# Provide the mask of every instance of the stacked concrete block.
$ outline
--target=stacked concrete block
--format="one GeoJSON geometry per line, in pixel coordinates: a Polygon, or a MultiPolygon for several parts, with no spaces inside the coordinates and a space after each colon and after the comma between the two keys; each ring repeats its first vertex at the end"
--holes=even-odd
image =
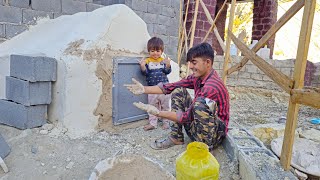
{"type": "Polygon", "coordinates": [[[6,100],[0,100],[0,123],[22,129],[32,128],[40,126],[46,123],[47,117],[47,105],[51,103],[51,81],[56,81],[56,76],[57,64],[55,59],[46,57],[36,57],[16,55],[10,55],[10,76],[6,77],[6,100]]]}
{"type": "Polygon", "coordinates": [[[11,55],[10,60],[10,76],[32,82],[51,81],[56,81],[56,77],[57,67],[56,61],[54,58],[42,57],[34,57],[18,55],[11,55]]]}
{"type": "Polygon", "coordinates": [[[12,77],[7,76],[6,79],[6,97],[7,99],[18,103],[26,106],[42,104],[50,104],[51,102],[51,82],[32,82],[12,77]]]}
{"type": "Polygon", "coordinates": [[[2,136],[0,133],[0,156],[3,160],[10,152],[10,148],[3,137],[2,136]]]}
{"type": "Polygon", "coordinates": [[[243,128],[230,128],[227,136],[222,145],[226,151],[230,159],[239,165],[239,173],[243,179],[251,180],[264,179],[298,179],[289,171],[284,171],[281,166],[277,157],[270,150],[266,148],[260,140],[256,138],[245,129],[243,128]]]}

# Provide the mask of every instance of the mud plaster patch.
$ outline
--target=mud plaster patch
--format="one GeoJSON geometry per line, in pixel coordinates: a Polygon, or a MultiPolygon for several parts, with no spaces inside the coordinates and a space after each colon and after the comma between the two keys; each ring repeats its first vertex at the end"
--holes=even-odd
{"type": "Polygon", "coordinates": [[[74,41],[69,43],[67,48],[64,50],[64,54],[67,55],[81,56],[83,52],[84,51],[80,48],[82,44],[83,44],[85,40],[84,39],[80,39],[76,41],[74,41]]]}
{"type": "MultiPolygon", "coordinates": [[[[135,127],[135,125],[128,125],[120,126],[117,128],[113,127],[112,120],[112,87],[113,63],[112,58],[118,56],[127,56],[131,57],[144,56],[146,55],[142,52],[143,55],[135,53],[133,53],[128,50],[112,50],[109,45],[105,48],[94,47],[91,49],[82,50],[81,45],[85,42],[84,38],[76,41],[69,43],[67,47],[64,52],[65,55],[70,55],[82,57],[82,59],[88,62],[97,61],[97,65],[95,74],[98,78],[98,79],[102,80],[102,93],[100,97],[96,107],[93,113],[95,116],[99,116],[98,124],[96,128],[98,131],[103,130],[110,132],[119,132],[125,129],[135,127]]],[[[138,122],[139,126],[142,124],[138,122]]]]}

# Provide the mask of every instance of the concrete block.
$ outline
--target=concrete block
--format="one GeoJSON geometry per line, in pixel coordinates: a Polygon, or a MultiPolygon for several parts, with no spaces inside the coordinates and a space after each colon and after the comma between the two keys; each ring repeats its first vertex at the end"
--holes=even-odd
{"type": "Polygon", "coordinates": [[[242,178],[242,179],[251,180],[265,180],[284,179],[288,179],[292,180],[299,179],[293,175],[290,171],[284,171],[281,166],[278,159],[272,152],[268,150],[263,150],[251,149],[249,150],[241,150],[239,153],[239,172],[242,178]]]}
{"type": "Polygon", "coordinates": [[[24,9],[23,12],[23,23],[26,24],[30,24],[34,25],[38,19],[43,18],[48,18],[52,19],[53,17],[53,13],[51,12],[47,12],[39,11],[28,9],[24,9]]]}
{"type": "Polygon", "coordinates": [[[157,22],[157,14],[148,13],[144,13],[143,16],[139,16],[144,18],[142,19],[147,23],[153,23],[157,22]]]}
{"type": "Polygon", "coordinates": [[[171,7],[172,7],[178,11],[179,11],[180,7],[180,1],[176,0],[172,0],[171,3],[171,7]]]}
{"type": "Polygon", "coordinates": [[[22,22],[22,9],[15,7],[8,6],[4,6],[0,5],[0,22],[18,23],[20,23],[22,22]]]}
{"type": "Polygon", "coordinates": [[[132,0],[125,0],[125,5],[126,5],[131,8],[132,8],[132,0]]]}
{"type": "Polygon", "coordinates": [[[41,11],[50,12],[61,12],[61,0],[32,0],[31,3],[31,5],[32,9],[41,11]]]}
{"type": "Polygon", "coordinates": [[[75,0],[77,1],[84,2],[93,3],[94,0],[75,0]]]}
{"type": "Polygon", "coordinates": [[[10,148],[3,137],[2,136],[0,133],[0,157],[3,159],[9,154],[11,150],[10,149],[10,148]]]}
{"type": "Polygon", "coordinates": [[[13,77],[7,76],[6,79],[6,98],[9,100],[22,104],[26,106],[35,105],[46,104],[50,104],[51,102],[51,82],[47,81],[48,82],[31,82],[19,79],[13,77]]]}
{"type": "Polygon", "coordinates": [[[99,8],[104,7],[103,5],[96,4],[90,3],[86,3],[86,11],[89,12],[93,11],[99,8]]]}
{"type": "MultiPolygon", "coordinates": [[[[162,5],[157,4],[159,3],[154,3],[150,2],[147,4],[147,12],[149,13],[156,14],[160,14],[161,12],[162,5]]],[[[156,22],[155,20],[153,23],[156,22]]]]}
{"type": "MultiPolygon", "coordinates": [[[[159,0],[159,4],[160,4],[170,7],[171,5],[171,0],[159,0]]],[[[175,0],[173,0],[173,1],[174,1],[175,0]]]]}
{"type": "Polygon", "coordinates": [[[163,25],[158,25],[160,24],[156,25],[156,23],[154,27],[154,31],[158,36],[161,35],[166,35],[167,33],[167,26],[163,25]]]}
{"type": "Polygon", "coordinates": [[[171,19],[173,19],[167,16],[161,15],[159,15],[158,18],[158,23],[162,25],[170,26],[171,24],[171,19]]]}
{"type": "Polygon", "coordinates": [[[11,38],[25,31],[26,29],[27,31],[27,26],[23,25],[5,24],[7,25],[5,25],[6,33],[6,38],[11,38]]]}
{"type": "Polygon", "coordinates": [[[8,1],[10,6],[18,7],[23,8],[29,8],[29,0],[10,0],[8,1]]]}
{"type": "Polygon", "coordinates": [[[44,57],[35,57],[19,55],[11,55],[10,58],[10,76],[25,80],[32,82],[41,81],[56,81],[57,72],[57,63],[55,59],[54,58],[44,57]]]}
{"type": "Polygon", "coordinates": [[[146,1],[136,0],[132,0],[132,9],[135,10],[144,12],[148,12],[147,11],[148,2],[146,1]]]}
{"type": "Polygon", "coordinates": [[[0,24],[0,38],[4,38],[5,36],[5,25],[4,24],[0,24]]]}
{"type": "Polygon", "coordinates": [[[62,3],[62,13],[69,14],[74,14],[80,12],[86,12],[86,4],[87,3],[78,1],[70,0],[63,0],[62,3]]]}
{"type": "Polygon", "coordinates": [[[171,17],[175,17],[176,14],[175,13],[174,9],[170,7],[163,6],[162,9],[161,14],[165,16],[171,17]]]}
{"type": "Polygon", "coordinates": [[[0,100],[0,124],[4,124],[10,126],[20,129],[24,129],[37,127],[41,126],[46,123],[47,117],[47,105],[25,106],[24,105],[9,101],[5,100],[0,100]]]}
{"type": "Polygon", "coordinates": [[[252,148],[257,149],[264,149],[265,147],[262,143],[262,142],[257,139],[245,129],[235,128],[229,128],[229,131],[226,138],[223,142],[223,144],[222,144],[227,153],[228,157],[233,161],[237,161],[239,157],[239,151],[243,149],[248,149],[252,148]]]}
{"type": "Polygon", "coordinates": [[[153,36],[154,30],[154,24],[150,23],[147,23],[147,28],[150,35],[153,36]]]}

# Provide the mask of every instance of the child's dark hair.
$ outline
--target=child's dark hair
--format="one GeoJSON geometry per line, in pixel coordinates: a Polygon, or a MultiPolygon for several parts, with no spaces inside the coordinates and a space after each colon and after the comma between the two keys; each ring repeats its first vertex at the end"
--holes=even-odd
{"type": "Polygon", "coordinates": [[[196,58],[198,57],[203,58],[210,59],[213,64],[214,58],[214,52],[211,45],[210,44],[205,42],[206,43],[202,43],[195,46],[190,49],[189,50],[187,54],[187,62],[193,60],[191,59],[196,58]]]}
{"type": "Polygon", "coordinates": [[[161,39],[157,37],[153,37],[148,41],[147,46],[147,47],[149,53],[151,50],[159,50],[163,51],[164,49],[164,44],[162,40],[163,39],[161,39]]]}

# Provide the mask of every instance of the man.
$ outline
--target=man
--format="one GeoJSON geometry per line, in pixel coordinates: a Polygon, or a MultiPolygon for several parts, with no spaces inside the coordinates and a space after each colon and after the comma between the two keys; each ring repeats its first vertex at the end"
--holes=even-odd
{"type": "Polygon", "coordinates": [[[229,117],[229,97],[228,92],[225,86],[215,70],[212,67],[214,59],[214,52],[209,43],[202,43],[190,49],[187,54],[187,61],[193,74],[184,79],[174,83],[170,83],[166,84],[160,83],[156,86],[144,86],[133,78],[134,84],[125,85],[131,92],[137,95],[142,94],[168,94],[172,93],[172,111],[160,111],[153,106],[139,102],[133,104],[143,110],[158,117],[168,119],[174,122],[171,126],[171,132],[168,137],[162,140],[157,140],[150,146],[155,149],[165,149],[175,145],[180,145],[184,143],[184,135],[182,129],[184,127],[187,134],[192,141],[197,141],[206,143],[211,150],[221,143],[227,132],[229,117]],[[195,89],[195,96],[193,101],[185,88],[195,89]]]}

